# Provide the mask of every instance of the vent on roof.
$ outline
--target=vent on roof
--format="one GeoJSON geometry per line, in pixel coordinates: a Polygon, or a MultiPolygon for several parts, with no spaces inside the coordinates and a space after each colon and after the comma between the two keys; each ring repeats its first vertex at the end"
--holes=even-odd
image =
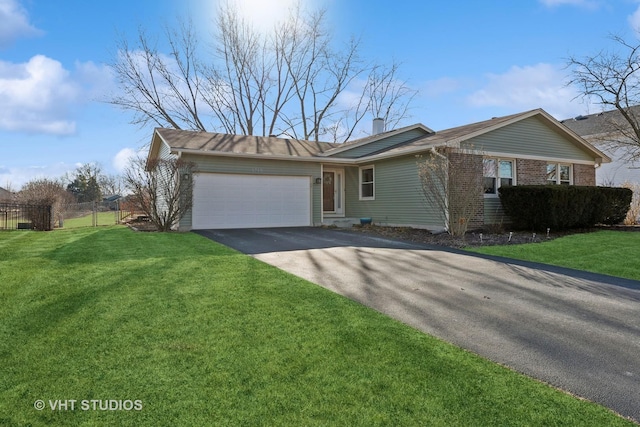
{"type": "Polygon", "coordinates": [[[579,115],[574,118],[574,120],[578,121],[579,120],[583,120],[588,119],[588,116],[579,115]]]}

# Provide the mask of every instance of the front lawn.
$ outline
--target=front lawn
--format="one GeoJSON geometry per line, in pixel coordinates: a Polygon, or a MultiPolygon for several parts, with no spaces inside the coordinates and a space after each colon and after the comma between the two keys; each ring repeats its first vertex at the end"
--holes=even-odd
{"type": "Polygon", "coordinates": [[[121,226],[45,232],[13,231],[0,234],[0,425],[125,425],[136,426],[261,425],[391,425],[480,426],[497,425],[634,425],[602,407],[570,396],[431,337],[329,291],[194,234],[135,233],[121,226]]]}
{"type": "Polygon", "coordinates": [[[631,279],[640,280],[640,263],[636,262],[640,245],[640,233],[636,232],[610,231],[599,231],[595,232],[575,234],[540,243],[512,245],[502,245],[467,248],[467,250],[484,254],[494,255],[561,266],[631,279]]]}

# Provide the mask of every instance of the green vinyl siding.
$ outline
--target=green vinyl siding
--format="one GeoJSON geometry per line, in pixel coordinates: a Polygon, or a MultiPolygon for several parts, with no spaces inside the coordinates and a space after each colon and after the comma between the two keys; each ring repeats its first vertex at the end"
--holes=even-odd
{"type": "MultiPolygon", "coordinates": [[[[172,154],[168,145],[160,141],[160,146],[158,152],[158,159],[166,161],[170,161],[176,159],[176,155],[172,154]]],[[[158,202],[157,201],[157,206],[159,213],[168,211],[168,205],[164,196],[161,192],[156,194],[158,202]]],[[[161,181],[168,182],[168,178],[169,172],[160,164],[158,170],[164,177],[161,181]]]]}
{"type": "Polygon", "coordinates": [[[372,154],[382,150],[388,149],[397,145],[408,142],[416,138],[427,135],[424,131],[419,129],[413,129],[399,134],[360,146],[356,146],[353,148],[333,155],[330,157],[345,158],[358,158],[372,154]]]}
{"type": "Polygon", "coordinates": [[[568,159],[580,161],[593,161],[594,157],[573,143],[558,130],[545,124],[542,119],[534,116],[488,133],[473,138],[463,144],[463,148],[470,148],[486,152],[503,153],[508,153],[514,157],[521,155],[533,156],[554,159],[568,159]]]}
{"type": "Polygon", "coordinates": [[[345,167],[346,185],[345,216],[354,218],[371,217],[374,223],[414,226],[424,226],[441,227],[444,223],[436,208],[427,206],[422,191],[417,169],[415,156],[406,156],[373,163],[375,167],[374,183],[375,187],[375,200],[359,200],[359,167],[345,167]]]}
{"type": "Polygon", "coordinates": [[[484,224],[508,224],[509,222],[508,218],[505,214],[499,197],[485,197],[484,200],[484,224]]]}
{"type": "MultiPolygon", "coordinates": [[[[313,224],[321,224],[321,186],[314,184],[316,178],[321,177],[321,167],[320,163],[310,162],[301,162],[281,160],[270,160],[239,158],[233,157],[201,156],[189,154],[182,154],[184,160],[196,163],[195,172],[258,175],[301,176],[307,176],[311,177],[312,193],[312,212],[313,224]]],[[[192,225],[191,218],[191,212],[188,212],[180,222],[180,229],[190,229],[192,225]]]]}

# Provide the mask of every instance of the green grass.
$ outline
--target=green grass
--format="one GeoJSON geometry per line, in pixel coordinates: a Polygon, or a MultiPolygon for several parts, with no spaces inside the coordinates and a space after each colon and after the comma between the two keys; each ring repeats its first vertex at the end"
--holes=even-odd
{"type": "MultiPolygon", "coordinates": [[[[85,227],[89,227],[93,226],[93,215],[89,214],[82,217],[77,218],[65,219],[63,222],[63,228],[67,229],[85,227]]],[[[108,225],[114,225],[116,221],[115,213],[112,211],[107,212],[97,212],[97,225],[101,226],[108,225]]]]}
{"type": "Polygon", "coordinates": [[[135,233],[121,226],[41,232],[9,231],[0,234],[0,425],[119,425],[142,426],[251,425],[440,426],[537,425],[600,426],[633,425],[600,406],[580,400],[424,334],[343,297],[194,234],[135,233]],[[141,400],[143,409],[130,411],[81,410],[81,400],[141,400]],[[51,411],[48,400],[77,399],[75,411],[51,411]],[[33,407],[39,398],[48,406],[40,412],[33,407]]]}
{"type": "Polygon", "coordinates": [[[484,254],[495,255],[555,265],[631,279],[640,280],[640,264],[636,262],[638,251],[640,247],[640,233],[616,231],[599,231],[595,232],[575,234],[540,243],[512,245],[504,245],[470,248],[466,250],[484,254]]]}

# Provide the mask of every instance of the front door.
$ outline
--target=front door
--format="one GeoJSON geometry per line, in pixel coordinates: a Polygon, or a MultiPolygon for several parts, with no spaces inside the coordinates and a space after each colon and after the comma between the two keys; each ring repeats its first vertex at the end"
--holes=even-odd
{"type": "Polygon", "coordinates": [[[327,214],[344,215],[343,200],[343,193],[344,171],[337,169],[324,169],[322,183],[323,205],[323,212],[327,214]]]}

